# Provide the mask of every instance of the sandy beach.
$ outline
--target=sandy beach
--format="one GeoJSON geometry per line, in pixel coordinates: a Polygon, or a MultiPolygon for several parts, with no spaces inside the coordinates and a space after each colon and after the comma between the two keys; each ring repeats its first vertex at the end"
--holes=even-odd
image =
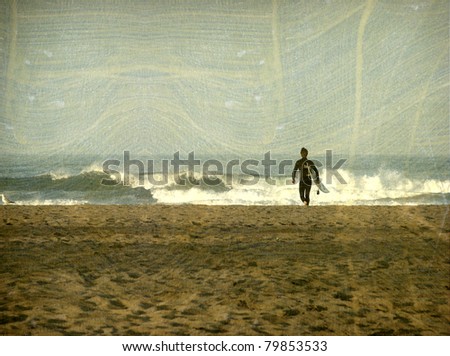
{"type": "Polygon", "coordinates": [[[365,206],[238,206],[155,205],[151,206],[0,206],[0,335],[450,335],[450,252],[448,206],[371,207],[365,206]]]}

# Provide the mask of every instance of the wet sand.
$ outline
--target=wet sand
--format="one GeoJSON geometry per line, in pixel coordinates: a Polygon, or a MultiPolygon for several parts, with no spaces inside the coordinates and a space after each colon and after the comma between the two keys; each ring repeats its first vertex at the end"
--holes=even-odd
{"type": "Polygon", "coordinates": [[[291,206],[153,206],[0,206],[0,335],[450,335],[450,251],[448,206],[385,207],[291,206]]]}

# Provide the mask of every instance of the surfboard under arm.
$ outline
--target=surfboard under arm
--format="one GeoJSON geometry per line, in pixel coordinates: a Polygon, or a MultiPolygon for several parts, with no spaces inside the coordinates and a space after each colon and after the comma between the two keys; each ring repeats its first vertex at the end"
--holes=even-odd
{"type": "Polygon", "coordinates": [[[318,177],[315,171],[308,166],[309,171],[312,179],[316,185],[319,189],[321,191],[325,193],[329,193],[329,191],[322,183],[318,177]]]}

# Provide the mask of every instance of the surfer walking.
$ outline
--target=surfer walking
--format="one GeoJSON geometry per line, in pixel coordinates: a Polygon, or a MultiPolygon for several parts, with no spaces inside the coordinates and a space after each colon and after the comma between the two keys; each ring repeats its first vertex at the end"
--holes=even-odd
{"type": "Polygon", "coordinates": [[[304,205],[308,206],[310,202],[310,193],[313,182],[311,175],[311,171],[315,172],[315,176],[319,179],[319,173],[313,161],[307,159],[308,154],[308,150],[303,147],[300,152],[302,158],[298,160],[295,164],[292,174],[292,183],[295,184],[296,182],[296,174],[298,170],[300,174],[299,179],[299,188],[300,198],[304,205]]]}

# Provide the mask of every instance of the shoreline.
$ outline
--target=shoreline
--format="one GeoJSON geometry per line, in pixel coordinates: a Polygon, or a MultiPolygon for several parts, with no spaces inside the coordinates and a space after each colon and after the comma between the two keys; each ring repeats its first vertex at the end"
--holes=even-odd
{"type": "Polygon", "coordinates": [[[0,206],[1,283],[0,292],[2,296],[0,335],[450,335],[450,226],[447,205],[381,206],[295,206],[164,204],[143,205],[0,206]]]}

